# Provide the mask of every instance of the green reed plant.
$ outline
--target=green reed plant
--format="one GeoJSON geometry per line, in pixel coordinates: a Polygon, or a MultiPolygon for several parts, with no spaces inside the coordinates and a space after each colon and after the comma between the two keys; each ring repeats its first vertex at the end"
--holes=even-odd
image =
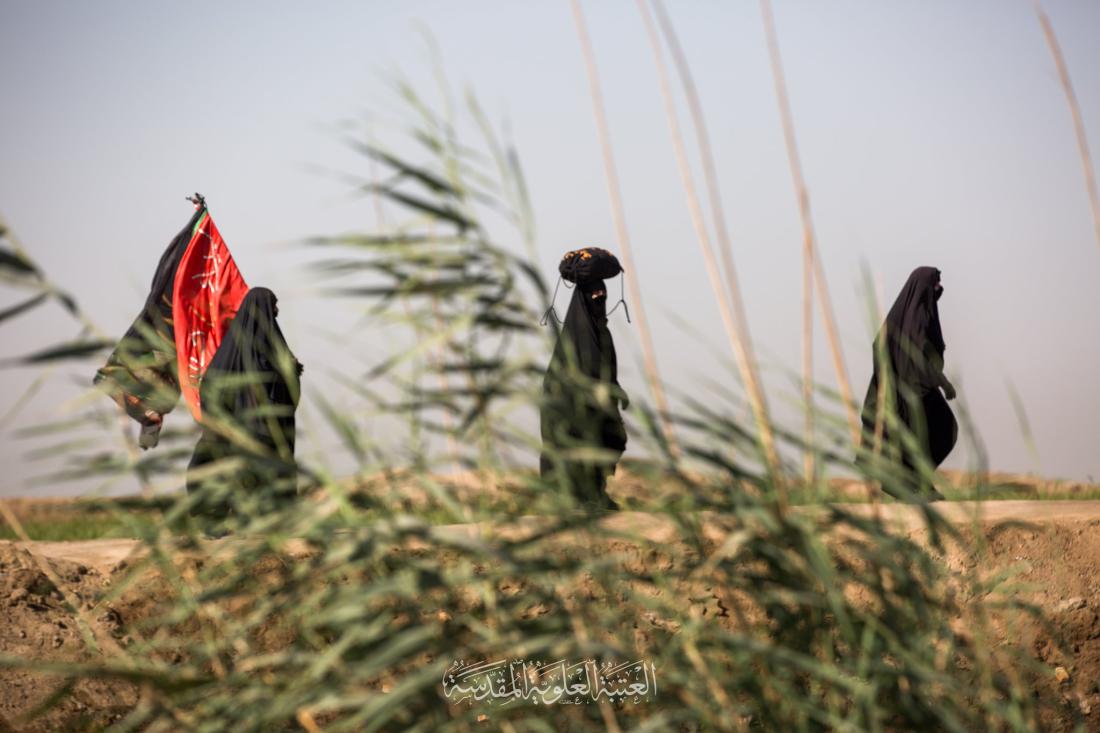
{"type": "MultiPolygon", "coordinates": [[[[579,511],[569,492],[542,482],[532,471],[541,441],[532,431],[551,334],[537,325],[549,291],[535,264],[514,244],[533,231],[516,154],[495,139],[475,104],[441,113],[406,83],[396,85],[410,121],[410,140],[352,140],[352,150],[384,169],[368,190],[397,212],[389,228],[312,240],[335,307],[361,308],[428,338],[412,338],[368,374],[346,374],[322,404],[322,416],[359,460],[354,475],[338,476],[322,461],[296,461],[301,478],[295,501],[271,505],[262,486],[249,492],[222,481],[237,507],[234,535],[211,543],[186,517],[199,496],[181,496],[158,521],[139,524],[142,548],[96,606],[125,602],[133,611],[125,644],[69,663],[0,657],[0,666],[33,668],[62,680],[114,678],[131,701],[121,719],[95,718],[88,724],[112,731],[258,731],[851,730],[1034,730],[1041,718],[1023,651],[989,643],[991,617],[1013,605],[993,584],[944,564],[940,551],[964,538],[929,505],[920,510],[927,544],[841,503],[803,511],[784,507],[762,443],[741,405],[687,400],[675,413],[636,399],[629,415],[632,439],[653,449],[631,468],[646,485],[666,487],[671,501],[637,499],[638,512],[595,514],[579,511]],[[552,706],[521,699],[505,704],[447,698],[442,683],[456,661],[523,659],[652,663],[659,684],[644,698],[552,706]],[[396,416],[428,438],[406,452],[383,451],[360,425],[396,416]],[[674,422],[679,451],[670,450],[661,416],[674,422]],[[470,504],[481,501],[480,521],[470,522],[470,504]]],[[[812,447],[824,463],[888,485],[903,480],[889,463],[852,462],[843,403],[824,401],[830,441],[812,447]]],[[[118,476],[142,465],[125,455],[80,452],[69,457],[95,475],[118,476]]],[[[775,439],[794,456],[805,448],[799,434],[776,427],[775,439]]],[[[151,475],[177,469],[186,452],[144,465],[151,475]]],[[[273,473],[286,457],[268,456],[273,473]]],[[[242,452],[263,453],[241,440],[242,452]]]]}

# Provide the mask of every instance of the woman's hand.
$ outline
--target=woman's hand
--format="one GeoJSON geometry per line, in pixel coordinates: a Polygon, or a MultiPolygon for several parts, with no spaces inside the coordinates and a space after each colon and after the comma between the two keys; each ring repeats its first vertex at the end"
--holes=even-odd
{"type": "Polygon", "coordinates": [[[947,400],[954,400],[957,395],[956,391],[953,385],[945,378],[942,386],[943,388],[944,394],[947,400]]]}

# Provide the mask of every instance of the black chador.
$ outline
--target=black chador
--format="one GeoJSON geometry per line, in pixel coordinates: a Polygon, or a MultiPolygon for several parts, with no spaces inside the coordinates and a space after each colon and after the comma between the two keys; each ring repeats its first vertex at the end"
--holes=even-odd
{"type": "Polygon", "coordinates": [[[177,268],[192,236],[193,229],[206,210],[201,206],[188,223],[170,243],[160,258],[143,308],[109,357],[105,366],[97,372],[94,382],[106,391],[134,419],[150,430],[153,445],[162,422],[162,416],[172,410],[179,400],[180,390],[178,381],[172,311],[173,290],[177,268]]]}
{"type": "Polygon", "coordinates": [[[874,369],[865,400],[862,416],[864,450],[874,450],[877,445],[886,456],[894,456],[907,470],[908,489],[937,499],[943,497],[932,487],[917,478],[915,451],[890,426],[886,411],[894,411],[899,424],[912,436],[916,449],[933,468],[939,466],[952,450],[957,439],[957,422],[946,400],[955,398],[955,389],[943,373],[945,347],[937,303],[943,292],[938,268],[920,267],[912,272],[889,312],[874,344],[874,369]],[[885,405],[878,402],[885,395],[885,405]]]}
{"type": "Polygon", "coordinates": [[[543,382],[543,401],[541,411],[541,433],[543,444],[540,466],[542,478],[569,491],[588,509],[618,509],[617,505],[606,493],[607,477],[613,473],[628,441],[620,409],[628,405],[628,396],[618,383],[615,347],[607,323],[607,293],[604,279],[622,273],[617,259],[606,250],[589,248],[567,253],[559,267],[562,277],[576,285],[543,382]]]}
{"type": "Polygon", "coordinates": [[[219,520],[225,519],[232,508],[239,515],[271,508],[295,496],[297,472],[294,461],[295,437],[295,412],[299,399],[301,366],[289,349],[276,320],[278,312],[276,295],[267,288],[250,288],[205,374],[200,389],[202,412],[202,433],[189,466],[187,485],[189,494],[205,488],[208,493],[200,498],[195,513],[219,520]]]}

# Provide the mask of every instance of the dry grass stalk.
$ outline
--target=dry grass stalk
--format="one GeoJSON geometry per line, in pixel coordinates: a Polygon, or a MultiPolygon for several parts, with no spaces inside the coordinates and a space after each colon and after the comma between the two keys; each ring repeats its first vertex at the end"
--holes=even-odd
{"type": "Polygon", "coordinates": [[[659,374],[655,352],[638,280],[625,220],[619,182],[611,148],[610,135],[606,120],[602,93],[595,64],[594,54],[581,7],[578,0],[570,0],[587,76],[601,145],[607,186],[610,199],[617,241],[625,263],[625,276],[635,307],[643,353],[644,368],[657,408],[662,432],[673,454],[678,454],[679,450],[669,418],[669,406],[659,374]]]}
{"type": "Polygon", "coordinates": [[[296,715],[296,720],[307,733],[323,733],[323,729],[317,724],[316,720],[310,711],[305,709],[300,709],[296,715]]]}
{"type": "Polygon", "coordinates": [[[814,447],[814,412],[813,345],[813,268],[814,256],[811,238],[804,236],[802,279],[802,368],[803,372],[802,393],[803,407],[805,411],[804,438],[805,443],[804,460],[804,480],[807,486],[812,486],[815,472],[814,447]]]}
{"type": "Polygon", "coordinates": [[[659,85],[670,130],[674,152],[684,188],[691,220],[702,251],[710,283],[718,302],[723,324],[751,403],[762,448],[771,474],[780,480],[780,464],[763,393],[758,382],[750,349],[746,345],[747,335],[743,319],[739,319],[726,291],[723,287],[721,271],[709,234],[688,162],[684,143],[678,120],[657,32],[645,0],[636,0],[643,19],[656,63],[659,85]]]}
{"type": "Polygon", "coordinates": [[[751,333],[748,327],[736,269],[734,264],[731,245],[720,194],[716,169],[705,118],[689,65],[673,26],[661,0],[653,0],[659,22],[673,58],[685,94],[696,135],[712,217],[729,293],[729,299],[734,311],[749,366],[753,371],[754,382],[759,383],[751,333]]]}
{"type": "MultiPolygon", "coordinates": [[[[820,258],[816,256],[816,242],[810,210],[808,193],[803,177],[793,125],[770,0],[760,0],[761,9],[786,146],[793,180],[799,205],[804,243],[804,266],[812,266],[817,287],[818,302],[831,352],[840,392],[845,405],[853,442],[858,444],[860,433],[859,420],[856,410],[832,311],[831,301],[820,258]]],[[[804,283],[804,299],[810,296],[804,283]]],[[[812,375],[804,375],[804,379],[812,379],[812,375]]],[[[812,324],[808,326],[804,324],[804,328],[812,328],[812,324]]]]}
{"type": "Polygon", "coordinates": [[[1098,246],[1100,246],[1100,195],[1097,188],[1094,169],[1089,149],[1082,116],[1066,63],[1049,18],[1044,11],[1039,0],[1034,1],[1035,10],[1043,30],[1046,41],[1054,58],[1061,84],[1066,96],[1073,120],[1079,153],[1084,173],[1093,221],[1094,232],[1098,246]]]}
{"type": "Polygon", "coordinates": [[[738,337],[734,343],[734,348],[754,413],[768,444],[774,446],[770,417],[765,393],[761,385],[753,343],[746,315],[721,198],[713,152],[700,99],[685,55],[674,28],[661,0],[653,0],[659,22],[673,58],[688,105],[699,149],[706,189],[726,281],[729,305],[732,311],[738,337]]]}

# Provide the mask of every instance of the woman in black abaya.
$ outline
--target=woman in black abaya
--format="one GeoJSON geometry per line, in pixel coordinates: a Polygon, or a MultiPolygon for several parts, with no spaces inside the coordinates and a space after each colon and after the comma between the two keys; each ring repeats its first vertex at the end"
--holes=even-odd
{"type": "MultiPolygon", "coordinates": [[[[942,495],[919,475],[917,453],[934,468],[940,465],[954,447],[957,437],[957,422],[947,402],[956,396],[955,389],[943,373],[945,345],[941,327],[937,302],[943,292],[938,268],[920,267],[912,272],[889,312],[874,344],[874,369],[863,407],[864,449],[881,450],[895,457],[905,469],[905,477],[901,482],[906,490],[932,500],[943,499],[942,495]],[[888,427],[887,411],[893,411],[900,426],[911,435],[914,446],[888,427]]],[[[890,481],[883,488],[890,492],[890,481]]]]}
{"type": "Polygon", "coordinates": [[[194,228],[205,212],[205,206],[198,206],[192,218],[170,243],[158,262],[144,306],[94,379],[94,383],[104,389],[131,417],[142,425],[144,430],[149,432],[154,445],[165,415],[179,402],[180,390],[178,382],[172,312],[172,301],[176,270],[191,239],[194,228]]]}
{"type": "Polygon", "coordinates": [[[200,493],[194,513],[214,521],[224,521],[232,510],[239,515],[270,510],[296,496],[295,433],[295,412],[299,399],[301,366],[290,351],[277,322],[277,298],[271,290],[253,287],[246,295],[203,378],[200,391],[202,433],[188,468],[187,488],[189,494],[200,493]]]}
{"type": "Polygon", "coordinates": [[[616,351],[607,323],[607,294],[604,279],[621,273],[617,258],[604,250],[590,248],[567,253],[559,268],[564,279],[577,283],[543,383],[543,401],[540,418],[543,447],[539,465],[542,477],[563,487],[588,509],[617,509],[618,505],[606,494],[607,477],[612,475],[627,443],[626,431],[619,409],[628,405],[628,397],[618,383],[616,351]]]}

